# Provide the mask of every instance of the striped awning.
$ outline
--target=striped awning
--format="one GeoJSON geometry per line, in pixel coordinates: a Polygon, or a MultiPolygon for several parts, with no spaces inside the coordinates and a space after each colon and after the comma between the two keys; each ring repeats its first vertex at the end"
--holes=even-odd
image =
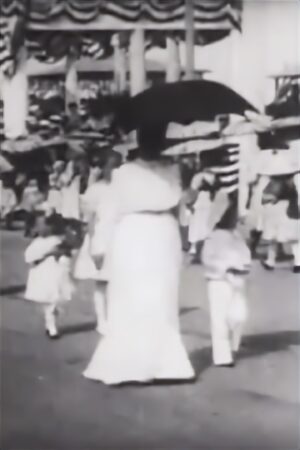
{"type": "MultiPolygon", "coordinates": [[[[25,0],[1,0],[1,14],[6,17],[18,14],[23,14],[30,3],[29,18],[32,23],[45,23],[62,19],[67,22],[75,24],[86,23],[98,20],[102,16],[107,16],[124,22],[133,24],[141,21],[152,24],[165,24],[184,20],[185,14],[185,0],[73,0],[32,0],[29,2],[25,0]]],[[[194,13],[195,23],[204,24],[215,24],[228,27],[228,26],[239,27],[241,19],[241,1],[237,0],[194,0],[194,13]]]]}

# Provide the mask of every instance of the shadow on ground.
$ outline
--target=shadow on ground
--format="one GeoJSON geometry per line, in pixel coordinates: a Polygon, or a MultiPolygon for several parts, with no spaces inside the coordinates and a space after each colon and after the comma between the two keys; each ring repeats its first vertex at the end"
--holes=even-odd
{"type": "Polygon", "coordinates": [[[287,331],[250,335],[244,337],[241,349],[240,357],[243,358],[258,356],[263,354],[287,350],[291,346],[300,346],[300,331],[296,330],[289,330],[287,331]]]}
{"type": "Polygon", "coordinates": [[[76,334],[82,333],[90,331],[94,331],[96,329],[97,323],[95,320],[91,320],[86,322],[69,325],[65,325],[60,327],[60,330],[63,335],[67,335],[76,334]]]}
{"type": "Polygon", "coordinates": [[[8,287],[0,288],[0,295],[3,296],[7,296],[17,294],[22,292],[25,291],[25,285],[23,284],[19,284],[21,285],[12,286],[8,287]]]}

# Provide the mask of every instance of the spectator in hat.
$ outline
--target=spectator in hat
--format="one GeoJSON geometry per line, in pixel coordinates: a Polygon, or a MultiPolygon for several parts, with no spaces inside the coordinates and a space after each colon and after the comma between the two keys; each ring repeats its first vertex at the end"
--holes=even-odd
{"type": "Polygon", "coordinates": [[[300,222],[299,209],[298,183],[296,177],[291,174],[286,176],[271,177],[269,184],[266,187],[263,194],[264,213],[263,220],[263,228],[262,237],[268,243],[267,250],[267,258],[262,261],[263,267],[267,270],[271,271],[275,268],[277,252],[279,244],[291,244],[294,260],[294,272],[298,274],[300,270],[299,249],[299,226],[300,222]]]}
{"type": "Polygon", "coordinates": [[[65,161],[58,160],[53,163],[52,170],[49,175],[48,179],[49,183],[48,195],[47,200],[47,207],[49,211],[58,213],[59,214],[61,213],[62,203],[62,195],[61,190],[62,186],[61,177],[65,168],[65,161]]]}

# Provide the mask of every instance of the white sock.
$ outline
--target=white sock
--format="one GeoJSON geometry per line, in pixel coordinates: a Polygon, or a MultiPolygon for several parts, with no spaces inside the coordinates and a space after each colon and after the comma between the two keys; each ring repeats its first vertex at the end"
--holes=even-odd
{"type": "Polygon", "coordinates": [[[298,242],[293,244],[292,245],[292,252],[294,260],[294,266],[300,266],[300,242],[298,242]]]}
{"type": "Polygon", "coordinates": [[[56,309],[54,305],[47,305],[44,310],[45,326],[45,327],[48,332],[50,336],[55,336],[59,333],[58,332],[56,324],[56,319],[55,317],[56,309]]]}
{"type": "Polygon", "coordinates": [[[267,253],[267,257],[266,262],[269,266],[273,267],[275,266],[277,251],[277,244],[275,244],[273,243],[268,245],[267,253]]]}

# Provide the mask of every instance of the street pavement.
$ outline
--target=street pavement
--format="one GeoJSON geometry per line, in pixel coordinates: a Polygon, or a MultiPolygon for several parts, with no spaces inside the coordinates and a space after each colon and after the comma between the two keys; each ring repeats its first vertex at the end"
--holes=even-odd
{"type": "Polygon", "coordinates": [[[84,379],[81,375],[98,341],[98,335],[94,329],[95,319],[90,296],[90,286],[86,283],[81,286],[75,300],[68,305],[59,323],[64,334],[59,341],[49,341],[44,333],[42,317],[32,304],[23,300],[23,292],[26,279],[26,267],[23,260],[23,251],[27,243],[19,232],[1,232],[1,412],[2,417],[1,450],[191,450],[298,450],[300,446],[299,426],[300,422],[299,395],[299,351],[300,337],[299,326],[300,310],[299,305],[300,277],[291,272],[290,262],[284,262],[276,272],[265,272],[256,261],[249,280],[250,317],[241,353],[235,369],[213,368],[211,361],[208,308],[202,269],[198,266],[186,266],[183,272],[181,292],[181,321],[183,337],[198,376],[196,382],[187,384],[110,387],[84,379]]]}

